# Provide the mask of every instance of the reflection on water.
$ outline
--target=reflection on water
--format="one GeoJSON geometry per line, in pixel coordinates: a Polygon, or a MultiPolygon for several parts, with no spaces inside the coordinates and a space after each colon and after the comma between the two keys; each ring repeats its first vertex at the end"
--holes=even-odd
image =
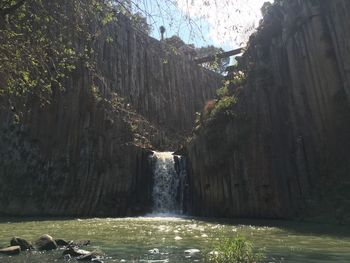
{"type": "MultiPolygon", "coordinates": [[[[46,219],[30,219],[23,221],[11,219],[2,219],[0,223],[0,246],[7,246],[11,237],[17,236],[32,240],[43,234],[47,233],[57,238],[63,238],[68,240],[77,239],[90,239],[92,245],[89,250],[102,250],[107,256],[106,262],[202,262],[202,256],[213,248],[220,239],[240,235],[245,237],[252,242],[258,248],[264,248],[270,262],[301,262],[305,263],[328,262],[350,262],[350,228],[277,221],[214,221],[183,217],[179,218],[160,215],[156,217],[92,219],[64,219],[60,220],[46,219]]],[[[61,256],[62,251],[54,251],[45,253],[29,252],[14,257],[0,256],[0,262],[10,263],[64,262],[61,256]]]]}

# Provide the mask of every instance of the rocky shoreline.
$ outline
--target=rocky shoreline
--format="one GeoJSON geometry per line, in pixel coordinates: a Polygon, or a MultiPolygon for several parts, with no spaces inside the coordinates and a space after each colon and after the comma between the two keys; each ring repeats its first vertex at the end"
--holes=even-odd
{"type": "Polygon", "coordinates": [[[104,254],[100,252],[81,249],[81,247],[90,245],[90,240],[67,241],[63,239],[56,239],[51,236],[47,234],[44,234],[35,241],[31,242],[19,237],[13,237],[10,241],[10,246],[6,247],[0,249],[0,254],[12,256],[14,255],[18,255],[22,252],[40,251],[63,250],[62,255],[63,259],[68,261],[73,258],[79,261],[86,261],[98,263],[103,263],[104,254]]]}

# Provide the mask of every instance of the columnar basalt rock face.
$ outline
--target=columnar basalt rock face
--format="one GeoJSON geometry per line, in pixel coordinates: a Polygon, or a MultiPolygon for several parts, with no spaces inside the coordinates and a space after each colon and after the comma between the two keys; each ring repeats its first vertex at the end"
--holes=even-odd
{"type": "Polygon", "coordinates": [[[115,91],[130,102],[136,110],[151,122],[177,134],[186,134],[192,130],[196,111],[200,110],[208,99],[214,96],[216,90],[221,84],[222,76],[198,66],[189,58],[163,43],[134,30],[126,17],[120,16],[117,24],[111,23],[101,37],[101,41],[97,42],[98,66],[103,76],[100,81],[103,86],[103,92],[107,97],[111,91],[115,91]],[[109,37],[113,41],[108,41],[109,37]]]}
{"type": "Polygon", "coordinates": [[[22,127],[12,126],[2,130],[1,143],[0,180],[1,184],[0,215],[60,216],[64,215],[71,216],[111,216],[143,213],[149,211],[151,204],[150,194],[152,182],[151,170],[148,164],[148,157],[151,152],[133,144],[132,132],[130,128],[120,115],[103,105],[91,105],[88,100],[77,107],[77,111],[68,112],[60,102],[51,106],[56,109],[52,112],[31,113],[39,119],[30,121],[31,126],[23,130],[22,127]],[[52,119],[58,111],[64,113],[54,121],[52,119]]]}
{"type": "Polygon", "coordinates": [[[280,218],[328,214],[340,222],[348,220],[350,213],[347,203],[349,199],[346,189],[350,182],[349,174],[350,170],[350,99],[349,95],[350,27],[350,3],[344,0],[326,1],[321,0],[311,1],[286,0],[277,2],[266,15],[258,32],[251,37],[248,49],[240,60],[246,68],[247,82],[239,95],[239,101],[235,108],[235,117],[214,121],[209,125],[200,129],[196,137],[187,148],[190,161],[191,208],[193,213],[207,216],[280,218]]]}
{"type": "MultiPolygon", "coordinates": [[[[191,129],[195,111],[199,109],[208,97],[212,97],[221,80],[220,76],[199,67],[185,57],[171,52],[169,48],[158,41],[135,31],[126,18],[119,17],[118,23],[112,23],[105,27],[95,42],[94,60],[98,72],[91,73],[82,62],[64,85],[64,91],[54,90],[49,104],[42,106],[34,96],[27,99],[27,110],[19,123],[14,122],[11,109],[0,112],[1,127],[0,148],[0,215],[65,216],[120,216],[138,214],[149,212],[151,208],[152,174],[148,159],[151,153],[149,148],[161,149],[174,146],[176,140],[191,129]],[[178,136],[173,140],[170,135],[174,133],[178,136]]],[[[80,46],[82,39],[72,39],[80,46]]]]}

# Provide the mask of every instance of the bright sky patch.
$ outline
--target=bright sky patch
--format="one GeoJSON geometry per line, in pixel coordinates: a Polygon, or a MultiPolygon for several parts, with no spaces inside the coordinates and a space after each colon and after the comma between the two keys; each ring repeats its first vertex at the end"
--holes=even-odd
{"type": "Polygon", "coordinates": [[[209,24],[208,32],[206,37],[212,40],[216,46],[228,46],[235,47],[244,45],[252,31],[257,27],[261,16],[260,8],[266,0],[186,0],[176,0],[179,9],[197,22],[205,20],[209,24]]]}

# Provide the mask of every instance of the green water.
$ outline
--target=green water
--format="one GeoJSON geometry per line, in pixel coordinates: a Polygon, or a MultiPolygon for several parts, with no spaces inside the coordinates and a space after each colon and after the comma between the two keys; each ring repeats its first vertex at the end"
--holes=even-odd
{"type": "MultiPolygon", "coordinates": [[[[312,262],[350,262],[350,232],[349,227],[343,227],[279,221],[216,221],[192,218],[152,217],[140,217],[142,218],[103,219],[28,219],[24,220],[16,219],[0,219],[0,246],[7,246],[12,236],[17,236],[33,240],[46,232],[56,238],[63,238],[67,240],[90,239],[91,245],[88,250],[101,250],[108,256],[103,262],[203,262],[202,256],[213,248],[218,241],[225,237],[234,237],[238,235],[244,236],[258,248],[263,248],[268,258],[267,262],[301,262],[305,263],[312,262]],[[199,249],[201,252],[191,256],[184,252],[189,249],[199,249]]],[[[16,257],[0,256],[0,262],[26,262],[30,263],[43,262],[67,262],[61,257],[62,251],[53,251],[44,253],[24,252],[16,257]]]]}

